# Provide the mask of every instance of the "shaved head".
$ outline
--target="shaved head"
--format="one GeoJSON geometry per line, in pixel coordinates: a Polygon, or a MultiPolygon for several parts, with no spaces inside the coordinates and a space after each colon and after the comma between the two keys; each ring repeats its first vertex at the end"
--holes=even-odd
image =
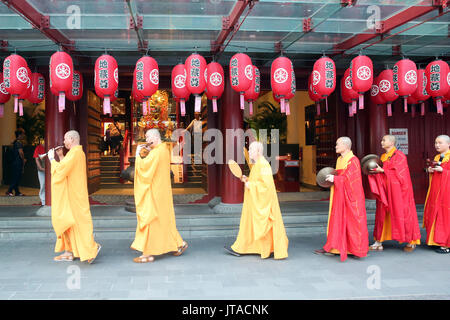
{"type": "Polygon", "coordinates": [[[436,139],[436,140],[438,139],[442,140],[447,143],[450,144],[450,137],[447,135],[439,135],[436,139]]]}
{"type": "Polygon", "coordinates": [[[264,148],[262,143],[258,141],[254,141],[250,144],[249,149],[249,155],[250,159],[256,161],[259,157],[263,155],[264,148]]]}
{"type": "Polygon", "coordinates": [[[351,149],[352,145],[352,142],[350,138],[345,136],[338,138],[338,142],[339,141],[347,147],[349,148],[347,149],[351,149]]]}
{"type": "Polygon", "coordinates": [[[74,130],[69,130],[64,136],[64,146],[68,149],[70,150],[73,146],[76,146],[80,144],[80,136],[78,132],[74,130]]]}
{"type": "Polygon", "coordinates": [[[395,146],[396,142],[396,137],[393,135],[385,135],[384,138],[390,140],[395,146]]]}
{"type": "Polygon", "coordinates": [[[158,129],[151,129],[147,131],[145,135],[147,144],[148,143],[152,143],[152,147],[154,147],[160,143],[161,143],[161,137],[160,133],[158,129]]]}

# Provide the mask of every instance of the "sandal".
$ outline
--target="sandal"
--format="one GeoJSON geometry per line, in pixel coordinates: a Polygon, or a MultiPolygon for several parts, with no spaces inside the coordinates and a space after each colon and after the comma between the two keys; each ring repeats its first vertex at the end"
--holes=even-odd
{"type": "Polygon", "coordinates": [[[379,244],[375,243],[370,246],[369,247],[369,251],[383,251],[384,248],[383,248],[382,244],[379,244]]]}
{"type": "Polygon", "coordinates": [[[61,255],[54,257],[54,261],[59,262],[65,261],[66,262],[72,262],[73,260],[73,255],[71,254],[61,254],[61,255]]]}
{"type": "Polygon", "coordinates": [[[403,251],[408,252],[413,252],[415,250],[416,246],[415,244],[413,245],[411,245],[407,244],[403,249],[403,251]]]}
{"type": "Polygon", "coordinates": [[[174,253],[172,254],[175,256],[179,256],[184,253],[184,252],[188,247],[187,241],[186,243],[184,240],[183,245],[184,246],[179,247],[177,251],[174,253]]]}
{"type": "Polygon", "coordinates": [[[321,254],[328,256],[333,256],[337,255],[337,254],[326,251],[322,248],[323,249],[317,249],[313,251],[314,254],[323,255],[321,254]]]}
{"type": "Polygon", "coordinates": [[[154,257],[152,256],[139,256],[141,257],[137,257],[132,260],[136,263],[145,263],[152,262],[154,261],[154,257]]]}
{"type": "Polygon", "coordinates": [[[446,254],[450,253],[450,248],[440,247],[440,248],[436,250],[436,252],[442,254],[446,254]]]}
{"type": "Polygon", "coordinates": [[[101,249],[101,245],[98,244],[97,253],[97,255],[93,258],[89,259],[88,262],[90,264],[92,264],[98,255],[98,253],[99,253],[101,249]]]}

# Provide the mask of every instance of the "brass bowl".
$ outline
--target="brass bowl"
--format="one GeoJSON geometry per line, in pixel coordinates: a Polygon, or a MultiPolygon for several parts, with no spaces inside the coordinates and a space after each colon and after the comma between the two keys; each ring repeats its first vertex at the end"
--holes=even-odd
{"type": "Polygon", "coordinates": [[[370,174],[374,173],[372,170],[376,169],[378,164],[381,167],[383,167],[383,164],[378,155],[373,154],[369,154],[364,157],[361,161],[361,168],[363,173],[367,175],[370,174]]]}
{"type": "Polygon", "coordinates": [[[318,185],[324,188],[329,188],[334,184],[326,180],[327,175],[336,175],[336,171],[334,168],[330,167],[324,167],[317,173],[316,177],[316,181],[318,185]]]}

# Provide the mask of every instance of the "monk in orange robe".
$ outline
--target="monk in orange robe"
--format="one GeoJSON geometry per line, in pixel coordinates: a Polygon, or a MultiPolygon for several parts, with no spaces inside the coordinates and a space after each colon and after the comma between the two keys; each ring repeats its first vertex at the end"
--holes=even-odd
{"type": "Polygon", "coordinates": [[[138,263],[154,262],[154,255],[160,255],[171,252],[176,256],[181,255],[186,249],[188,245],[181,237],[176,228],[175,214],[174,210],[170,174],[170,151],[166,144],[161,142],[160,132],[156,129],[151,129],[146,132],[146,139],[147,145],[139,145],[136,152],[134,187],[134,195],[136,207],[137,219],[137,225],[135,239],[131,246],[132,249],[142,252],[143,254],[132,261],[138,263]],[[150,153],[144,154],[140,152],[144,149],[150,147],[151,149],[150,153]]]}
{"type": "Polygon", "coordinates": [[[77,131],[67,131],[64,137],[64,146],[70,151],[64,156],[62,147],[56,150],[59,160],[59,162],[54,159],[55,149],[49,150],[48,157],[51,163],[51,191],[52,197],[51,214],[53,227],[57,236],[55,248],[55,252],[66,251],[62,254],[54,258],[55,261],[73,261],[74,257],[78,258],[82,261],[86,260],[91,264],[97,256],[101,246],[94,241],[93,230],[93,226],[88,197],[86,166],[86,158],[84,153],[80,144],[80,137],[77,131]]]}
{"type": "Polygon", "coordinates": [[[270,163],[263,157],[263,146],[261,142],[251,142],[249,149],[249,155],[250,159],[253,163],[249,177],[243,176],[241,179],[245,184],[244,200],[238,235],[236,240],[231,247],[225,247],[226,251],[236,256],[243,254],[258,254],[264,259],[274,253],[274,259],[284,259],[288,257],[288,242],[277,196],[270,163]]]}
{"type": "Polygon", "coordinates": [[[375,195],[377,199],[376,215],[374,233],[373,233],[375,241],[369,248],[370,251],[379,251],[383,250],[382,242],[389,240],[395,240],[401,243],[407,243],[403,250],[411,253],[420,242],[421,237],[414,198],[412,184],[407,159],[404,153],[395,147],[396,141],[395,136],[391,135],[385,135],[382,140],[381,145],[386,152],[380,157],[383,164],[383,169],[379,165],[368,178],[371,190],[375,195]]]}
{"type": "Polygon", "coordinates": [[[438,153],[434,159],[434,165],[428,167],[429,177],[430,182],[425,204],[423,225],[426,229],[427,233],[427,245],[432,246],[441,246],[435,252],[446,254],[450,252],[450,137],[447,135],[440,135],[435,140],[435,147],[438,153]]]}
{"type": "Polygon", "coordinates": [[[366,219],[365,198],[362,183],[360,163],[358,159],[351,150],[351,140],[347,137],[340,137],[336,142],[336,153],[340,154],[336,166],[337,175],[328,175],[326,180],[333,183],[330,193],[330,199],[329,214],[327,230],[327,241],[323,248],[314,252],[318,254],[340,254],[341,261],[346,261],[348,253],[358,258],[366,256],[368,251],[368,232],[366,219]]]}

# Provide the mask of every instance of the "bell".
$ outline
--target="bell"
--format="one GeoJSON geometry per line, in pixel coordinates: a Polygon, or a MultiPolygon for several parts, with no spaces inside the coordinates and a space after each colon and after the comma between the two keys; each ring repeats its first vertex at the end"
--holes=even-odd
{"type": "Polygon", "coordinates": [[[334,184],[326,180],[326,177],[329,175],[336,175],[336,171],[334,168],[330,167],[324,167],[317,173],[316,177],[316,181],[318,185],[324,188],[328,188],[332,186],[334,184]]]}
{"type": "Polygon", "coordinates": [[[370,155],[366,155],[361,161],[361,165],[362,171],[366,175],[374,173],[373,170],[377,168],[378,164],[381,168],[383,165],[378,155],[372,154],[368,154],[370,155]]]}

